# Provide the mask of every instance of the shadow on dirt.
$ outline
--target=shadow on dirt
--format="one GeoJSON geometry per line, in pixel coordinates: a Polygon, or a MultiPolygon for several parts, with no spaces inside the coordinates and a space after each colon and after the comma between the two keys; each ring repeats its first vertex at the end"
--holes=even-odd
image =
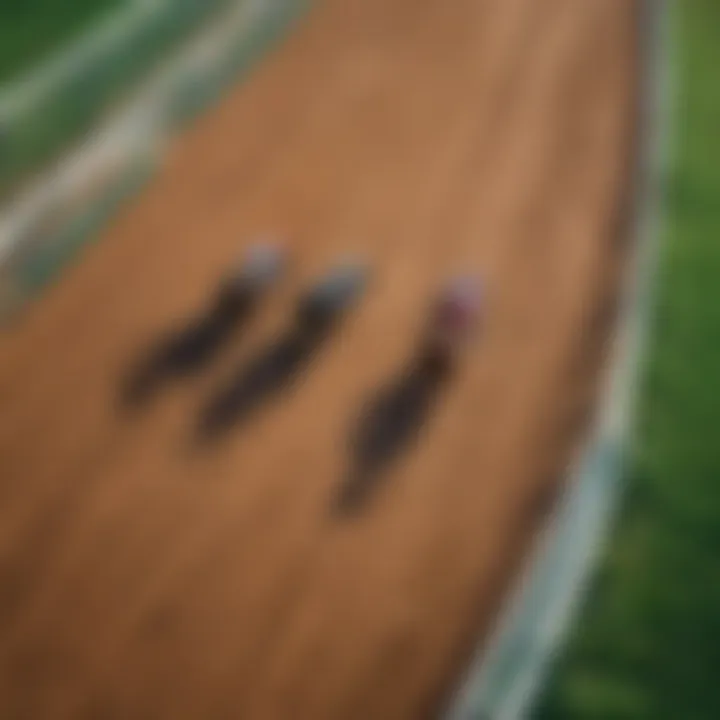
{"type": "Polygon", "coordinates": [[[433,362],[428,358],[421,356],[393,382],[376,396],[362,414],[350,438],[350,468],[334,501],[334,510],[337,515],[345,516],[360,512],[392,464],[403,452],[407,452],[418,441],[421,430],[431,414],[434,404],[449,376],[448,369],[433,362]]]}
{"type": "Polygon", "coordinates": [[[218,438],[234,426],[247,421],[254,411],[291,386],[333,332],[339,320],[340,313],[331,311],[320,313],[309,312],[302,306],[294,323],[282,336],[249,361],[234,378],[213,397],[201,414],[198,430],[198,440],[205,442],[218,438]]]}
{"type": "Polygon", "coordinates": [[[129,373],[122,390],[122,402],[125,407],[135,407],[149,400],[162,385],[174,377],[188,376],[199,371],[213,360],[237,330],[244,326],[251,316],[258,299],[254,293],[221,296],[215,306],[204,316],[191,322],[179,332],[165,339],[150,351],[129,373]]]}

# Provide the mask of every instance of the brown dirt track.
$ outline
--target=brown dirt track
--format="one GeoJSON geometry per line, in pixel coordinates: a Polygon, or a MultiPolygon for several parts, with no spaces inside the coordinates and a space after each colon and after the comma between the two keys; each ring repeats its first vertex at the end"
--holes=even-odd
{"type": "Polygon", "coordinates": [[[627,184],[627,160],[632,144],[636,71],[635,6],[624,0],[328,0],[318,3],[293,35],[239,88],[178,141],[155,181],[0,342],[0,718],[25,718],[418,718],[438,712],[477,639],[485,636],[536,530],[576,438],[577,421],[591,399],[598,368],[593,322],[611,297],[618,264],[617,218],[627,184]],[[441,398],[417,446],[403,456],[358,517],[343,521],[330,511],[347,463],[347,437],[365,402],[409,360],[430,294],[455,268],[478,268],[487,278],[492,306],[485,340],[441,398]],[[269,229],[289,232],[295,261],[292,277],[211,371],[172,387],[132,421],[117,414],[117,381],[137,351],[174,321],[198,311],[244,239],[269,229]],[[299,288],[344,250],[361,250],[378,269],[367,297],[294,385],[211,452],[187,451],[198,408],[228,372],[278,334],[299,288]]]}

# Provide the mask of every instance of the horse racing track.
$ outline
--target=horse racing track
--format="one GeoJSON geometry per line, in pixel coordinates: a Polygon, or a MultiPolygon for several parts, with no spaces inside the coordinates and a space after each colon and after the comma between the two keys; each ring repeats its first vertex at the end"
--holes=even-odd
{"type": "Polygon", "coordinates": [[[624,0],[328,0],[316,2],[296,30],[245,82],[174,142],[161,172],[83,255],[0,339],[0,714],[4,718],[414,718],[437,715],[448,700],[473,650],[487,635],[552,504],[594,401],[624,252],[618,229],[628,189],[635,119],[637,8],[624,0]],[[119,399],[122,380],[139,357],[208,308],[224,273],[252,238],[269,231],[287,237],[288,274],[223,337],[222,350],[166,379],[143,403],[127,407],[119,399]],[[458,270],[482,275],[488,302],[480,341],[444,382],[428,381],[412,364],[438,286],[458,270]],[[325,333],[297,336],[297,300],[337,259],[357,255],[372,268],[364,293],[325,333]],[[206,443],[196,440],[201,413],[219,392],[247,379],[253,388],[251,411],[206,443]]]}

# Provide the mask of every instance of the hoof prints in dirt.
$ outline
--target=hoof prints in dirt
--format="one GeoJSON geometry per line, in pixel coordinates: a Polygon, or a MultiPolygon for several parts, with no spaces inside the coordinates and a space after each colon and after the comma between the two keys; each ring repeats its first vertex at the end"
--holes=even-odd
{"type": "Polygon", "coordinates": [[[381,391],[361,416],[358,424],[351,438],[351,466],[336,498],[335,509],[340,515],[358,512],[366,502],[386,471],[402,452],[408,450],[417,442],[421,431],[429,417],[439,393],[448,375],[442,368],[421,358],[402,374],[399,379],[381,391]]]}

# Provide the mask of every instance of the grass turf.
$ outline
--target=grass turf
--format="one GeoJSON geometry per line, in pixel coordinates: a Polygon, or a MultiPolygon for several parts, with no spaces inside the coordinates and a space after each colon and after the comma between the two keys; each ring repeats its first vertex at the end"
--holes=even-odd
{"type": "Polygon", "coordinates": [[[720,718],[720,81],[720,4],[715,0],[676,1],[672,21],[676,29],[676,75],[679,85],[674,119],[673,158],[663,210],[667,222],[654,326],[623,513],[590,597],[535,716],[541,720],[708,720],[720,718]]]}
{"type": "MultiPolygon", "coordinates": [[[[42,95],[33,111],[12,119],[0,130],[0,202],[31,176],[56,157],[70,143],[76,141],[100,119],[122,93],[131,88],[174,48],[229,4],[232,0],[174,0],[169,3],[162,3],[129,33],[121,42],[111,43],[98,51],[93,63],[86,66],[84,70],[70,75],[42,95]]],[[[39,16],[45,17],[44,23],[51,23],[51,14],[40,13],[41,6],[53,7],[58,17],[71,12],[64,4],[73,8],[92,5],[88,0],[32,0],[39,17],[26,16],[24,5],[29,0],[17,0],[17,8],[11,11],[2,9],[4,0],[0,0],[0,28],[12,28],[12,17],[17,16],[16,27],[19,35],[23,26],[22,17],[27,24],[40,23],[39,16]]],[[[93,19],[97,19],[100,7],[107,9],[114,3],[127,3],[131,0],[94,0],[93,19]]],[[[41,32],[27,29],[28,37],[37,32],[33,42],[39,44],[41,32]]],[[[61,27],[62,23],[58,18],[56,26],[61,27]]],[[[4,39],[0,33],[0,45],[4,39]]]]}
{"type": "Polygon", "coordinates": [[[19,74],[29,70],[46,59],[99,17],[115,7],[124,4],[128,0],[0,0],[0,85],[12,80],[19,74]]]}

